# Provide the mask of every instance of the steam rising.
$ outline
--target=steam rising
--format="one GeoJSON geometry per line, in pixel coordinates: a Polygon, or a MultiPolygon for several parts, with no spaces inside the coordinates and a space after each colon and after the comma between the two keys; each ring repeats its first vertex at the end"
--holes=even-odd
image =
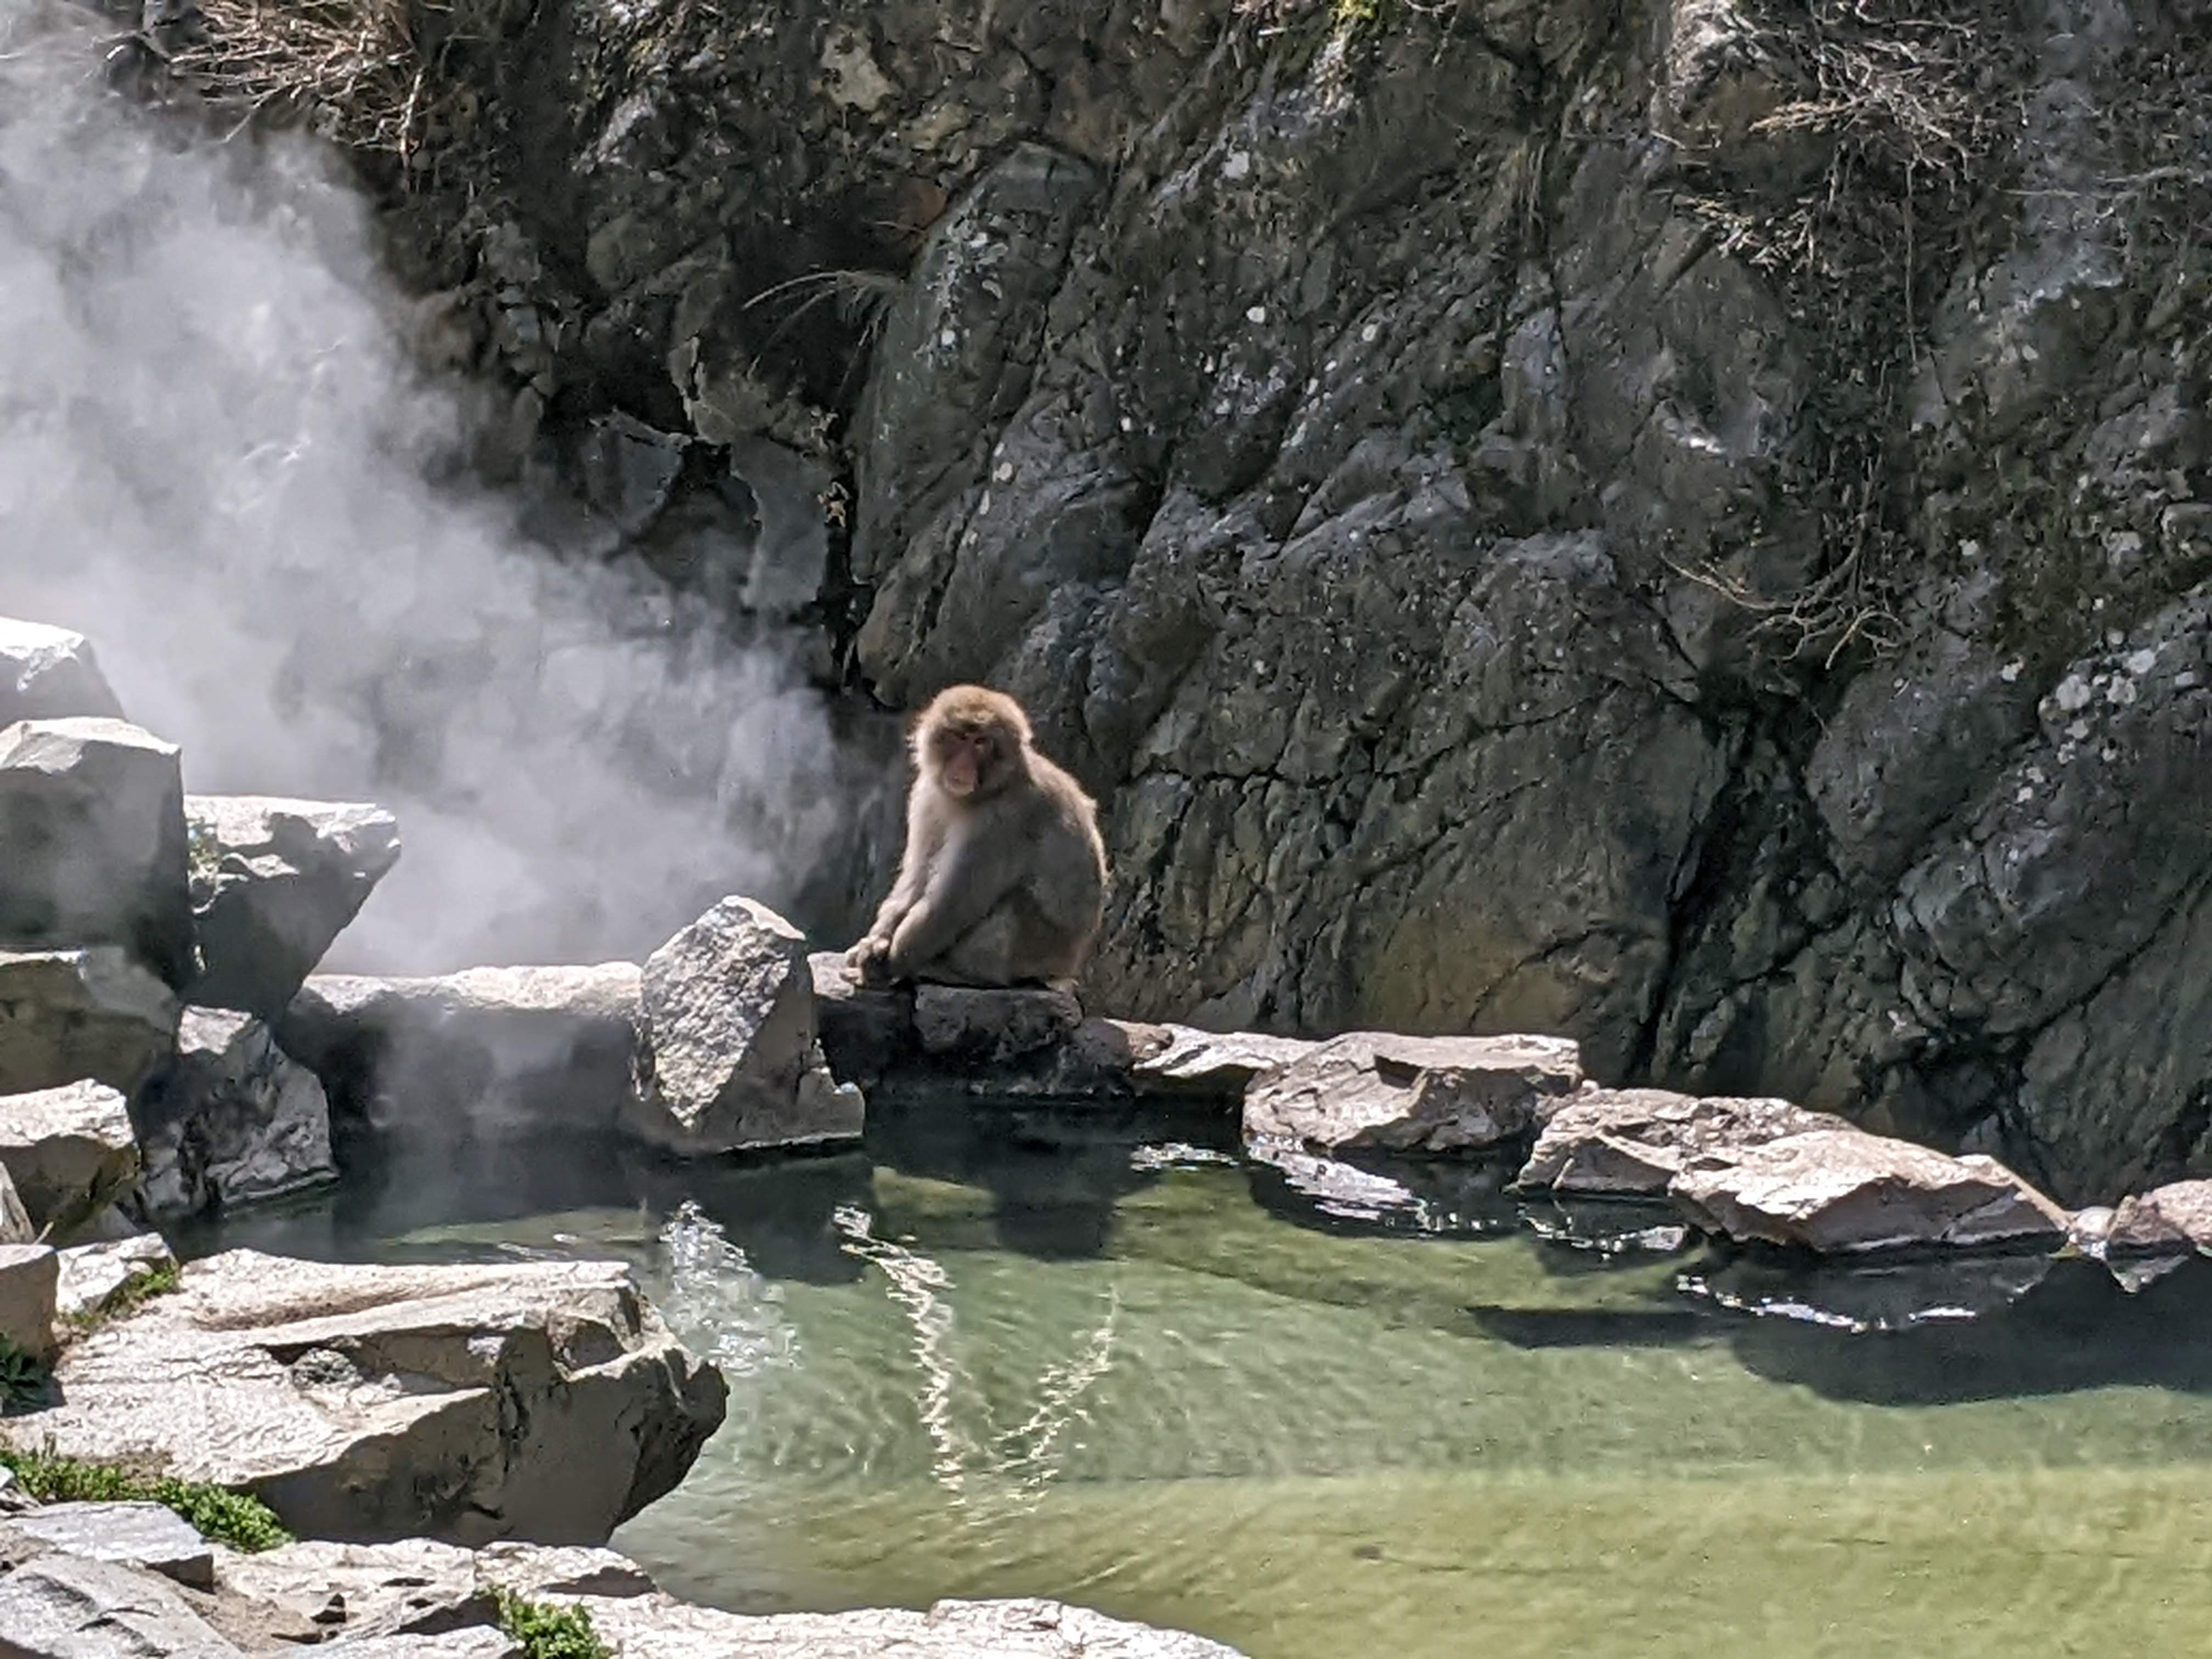
{"type": "Polygon", "coordinates": [[[411,377],[380,277],[365,205],[326,157],[306,143],[189,143],[103,88],[91,39],[34,0],[0,0],[0,611],[88,633],[132,719],[184,747],[188,790],[374,799],[400,813],[406,854],[339,946],[348,965],[399,971],[641,953],[727,890],[782,902],[844,813],[823,710],[775,653],[740,648],[639,572],[556,565],[515,533],[516,503],[431,486],[425,465],[457,436],[455,407],[411,377]]]}

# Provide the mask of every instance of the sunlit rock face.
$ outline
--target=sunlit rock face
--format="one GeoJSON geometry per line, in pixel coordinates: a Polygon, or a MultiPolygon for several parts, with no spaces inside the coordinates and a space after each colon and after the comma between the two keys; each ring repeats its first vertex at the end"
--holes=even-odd
{"type": "MultiPolygon", "coordinates": [[[[439,67],[476,96],[398,222],[402,259],[489,381],[509,456],[567,456],[610,544],[691,558],[681,526],[713,491],[781,525],[714,579],[742,614],[796,611],[853,681],[905,708],[956,676],[1006,685],[1103,803],[1116,879],[1085,995],[1100,1012],[1287,1032],[1560,1033],[1600,1081],[1791,1100],[1947,1142],[1991,1147],[2070,1200],[2212,1168],[2203,1107],[2212,1080],[2209,714],[2205,299],[2185,251],[2208,108],[2178,15],[2124,3],[2099,16],[1911,21],[1908,96],[1852,101],[1894,29],[1838,13],[1781,21],[1709,0],[1486,7],[1353,21],[1298,3],[997,8],[809,0],[770,29],[696,8],[565,3],[491,9],[439,67]]],[[[865,860],[818,866],[865,886],[865,860]]]]}

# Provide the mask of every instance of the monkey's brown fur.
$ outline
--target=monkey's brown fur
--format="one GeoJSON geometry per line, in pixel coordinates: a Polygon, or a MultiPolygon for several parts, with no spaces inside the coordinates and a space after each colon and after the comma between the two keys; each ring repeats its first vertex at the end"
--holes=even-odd
{"type": "Polygon", "coordinates": [[[1035,748],[1027,716],[1014,699],[982,687],[960,684],[939,693],[916,720],[909,739],[915,774],[908,799],[906,843],[898,877],[866,936],[853,947],[849,959],[865,981],[911,978],[985,987],[1071,980],[1079,973],[1100,926],[1107,870],[1093,802],[1071,776],[1035,748]]]}

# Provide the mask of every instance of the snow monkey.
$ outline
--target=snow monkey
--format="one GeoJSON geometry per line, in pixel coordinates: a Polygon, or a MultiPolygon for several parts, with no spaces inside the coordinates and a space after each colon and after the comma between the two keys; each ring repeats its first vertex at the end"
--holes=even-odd
{"type": "Polygon", "coordinates": [[[1034,747],[1027,715],[1013,698],[977,685],[957,685],[940,692],[920,714],[909,736],[915,774],[908,800],[906,842],[897,878],[866,936],[853,948],[848,959],[865,983],[915,978],[976,987],[1072,980],[1079,970],[1101,923],[1107,866],[1092,801],[1069,775],[1034,747]]]}

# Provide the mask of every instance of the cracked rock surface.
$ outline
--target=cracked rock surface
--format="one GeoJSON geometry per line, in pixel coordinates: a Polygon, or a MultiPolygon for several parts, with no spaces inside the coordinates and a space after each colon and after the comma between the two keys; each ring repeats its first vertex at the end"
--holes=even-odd
{"type": "Polygon", "coordinates": [[[2212,1170],[2212,298],[2191,230],[2207,213],[2212,83],[2185,11],[2135,0],[1923,11],[1686,0],[1495,0],[1348,25],[1325,7],[1149,0],[1119,8],[799,0],[763,27],[705,8],[504,7],[442,62],[489,112],[455,173],[493,185],[395,215],[410,273],[465,330],[529,442],[565,417],[586,438],[624,411],[688,447],[680,477],[656,439],[619,471],[616,519],[713,489],[805,475],[830,546],[794,533],[788,580],[841,683],[910,708],[951,677],[988,678],[1024,698],[1044,743],[1101,799],[1115,878],[1085,1002],[1120,1017],[1282,1032],[1559,1033],[1602,1085],[1787,1099],[1947,1146],[1991,1150],[2071,1203],[2212,1170]],[[1901,42],[1911,65],[1888,101],[1852,102],[1853,73],[1901,42]]]}

